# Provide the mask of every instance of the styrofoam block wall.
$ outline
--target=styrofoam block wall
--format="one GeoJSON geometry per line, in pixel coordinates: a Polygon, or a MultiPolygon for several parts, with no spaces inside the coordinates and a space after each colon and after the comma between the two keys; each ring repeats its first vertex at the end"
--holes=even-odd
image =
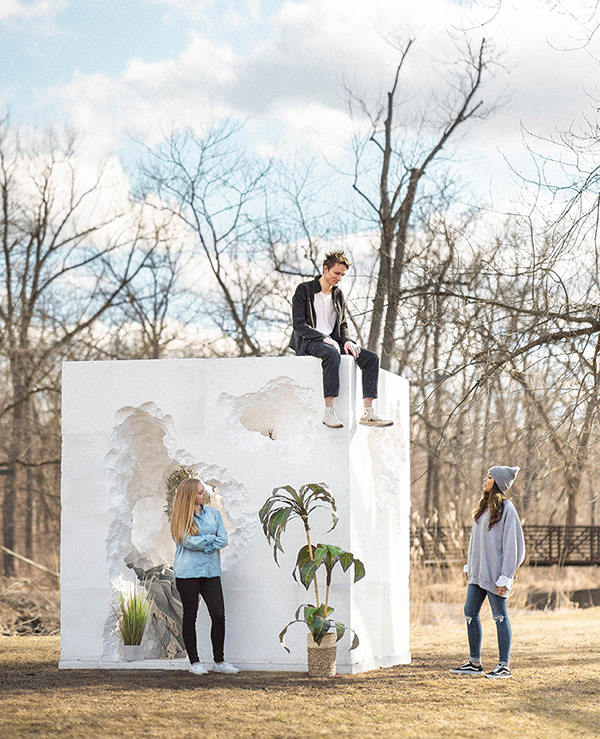
{"type": "MultiPolygon", "coordinates": [[[[195,466],[205,481],[216,486],[230,542],[222,554],[227,626],[225,658],[247,670],[306,670],[306,628],[296,624],[288,633],[289,656],[278,643],[278,631],[292,619],[297,606],[314,598],[290,577],[298,548],[306,542],[300,521],[291,522],[282,539],[285,551],[277,568],[256,514],[274,487],[289,484],[296,488],[307,482],[327,482],[336,497],[340,522],[331,534],[328,514],[320,510],[312,523],[312,540],[340,544],[365,562],[367,576],[354,586],[349,573],[336,572],[331,597],[335,617],[354,629],[360,637],[360,648],[348,653],[349,638],[338,643],[338,671],[355,672],[409,661],[409,428],[408,383],[400,377],[381,371],[379,413],[393,418],[396,424],[387,430],[359,426],[362,405],[360,375],[352,358],[342,357],[340,396],[335,403],[345,429],[331,430],[322,425],[323,400],[320,362],[312,357],[159,360],[112,362],[71,362],[63,364],[63,443],[61,577],[61,667],[132,667],[120,661],[114,610],[117,589],[136,578],[128,563],[142,569],[173,561],[174,548],[164,510],[166,477],[180,464],[195,466]]],[[[144,667],[185,668],[187,660],[157,660],[157,645],[150,632],[144,639],[144,667]]],[[[202,606],[198,621],[200,660],[211,662],[208,616],[202,606]]]]}

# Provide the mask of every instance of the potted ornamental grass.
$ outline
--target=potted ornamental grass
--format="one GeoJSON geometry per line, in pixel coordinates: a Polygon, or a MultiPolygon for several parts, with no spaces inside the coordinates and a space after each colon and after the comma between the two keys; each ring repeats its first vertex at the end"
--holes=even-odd
{"type": "Polygon", "coordinates": [[[127,661],[134,661],[142,658],[141,644],[149,613],[150,605],[145,591],[139,591],[135,586],[129,594],[119,593],[119,599],[117,628],[123,644],[123,659],[127,661]]]}
{"type": "Polygon", "coordinates": [[[308,627],[307,641],[309,674],[313,676],[335,676],[336,644],[348,630],[353,634],[350,650],[355,649],[360,643],[355,631],[331,617],[334,610],[329,601],[333,571],[338,566],[345,572],[352,568],[355,583],[366,575],[363,563],[352,554],[335,545],[318,543],[314,545],[311,539],[309,521],[311,513],[317,508],[325,507],[330,509],[332,520],[330,531],[337,525],[338,519],[335,500],[328,486],[322,483],[312,483],[303,486],[297,491],[290,486],[276,487],[259,512],[259,517],[267,540],[273,547],[273,556],[278,565],[278,552],[283,552],[281,537],[289,521],[295,518],[300,518],[304,526],[307,543],[298,552],[292,576],[308,590],[314,589],[315,604],[306,603],[299,606],[293,619],[282,630],[279,635],[280,644],[289,652],[285,639],[288,628],[296,623],[303,623],[308,627]],[[319,587],[319,575],[324,578],[325,589],[319,587]]]}

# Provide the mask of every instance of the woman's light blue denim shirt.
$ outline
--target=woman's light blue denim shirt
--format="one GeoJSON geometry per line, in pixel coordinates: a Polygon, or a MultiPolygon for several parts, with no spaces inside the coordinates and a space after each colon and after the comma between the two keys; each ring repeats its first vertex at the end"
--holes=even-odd
{"type": "Polygon", "coordinates": [[[195,536],[186,536],[182,542],[177,544],[174,562],[174,576],[178,578],[217,577],[221,575],[220,550],[227,546],[228,539],[221,515],[217,509],[204,505],[200,515],[194,514],[194,521],[198,527],[200,533],[195,536]]]}

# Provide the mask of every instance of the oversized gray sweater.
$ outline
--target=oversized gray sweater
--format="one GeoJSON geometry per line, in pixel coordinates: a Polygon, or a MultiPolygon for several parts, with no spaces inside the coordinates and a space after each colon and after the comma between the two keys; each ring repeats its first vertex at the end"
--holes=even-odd
{"type": "Polygon", "coordinates": [[[482,588],[495,594],[497,587],[507,587],[506,598],[512,587],[516,571],[525,558],[525,545],[523,532],[520,520],[514,505],[508,500],[504,500],[501,519],[489,529],[489,514],[487,510],[480,516],[479,520],[473,522],[468,551],[467,564],[464,569],[468,576],[469,583],[477,584],[482,588]]]}

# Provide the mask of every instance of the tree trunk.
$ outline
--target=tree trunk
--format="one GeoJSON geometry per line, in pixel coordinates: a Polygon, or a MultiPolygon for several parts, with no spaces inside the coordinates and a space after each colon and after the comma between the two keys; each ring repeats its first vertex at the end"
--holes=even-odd
{"type": "Polygon", "coordinates": [[[24,520],[25,529],[24,534],[24,546],[25,556],[30,559],[35,560],[35,549],[34,544],[35,538],[34,534],[36,510],[36,481],[33,467],[27,467],[25,476],[26,482],[24,520]]]}
{"type": "Polygon", "coordinates": [[[377,353],[379,348],[379,343],[384,312],[386,298],[388,291],[388,287],[391,283],[391,255],[392,241],[384,225],[382,229],[379,252],[379,271],[373,304],[371,321],[367,348],[377,353]]]}
{"type": "MultiPolygon", "coordinates": [[[[23,430],[23,406],[16,401],[12,410],[11,427],[11,440],[9,445],[10,455],[9,464],[15,468],[15,474],[7,476],[4,489],[3,510],[3,546],[15,552],[17,548],[16,516],[18,483],[22,473],[22,469],[16,460],[20,459],[23,430]]],[[[3,568],[5,577],[15,577],[17,573],[15,559],[5,552],[3,556],[3,568]]]]}
{"type": "Polygon", "coordinates": [[[406,194],[401,206],[395,237],[396,246],[391,279],[388,289],[388,299],[386,311],[382,348],[381,365],[383,369],[390,370],[395,344],[395,336],[397,317],[400,305],[401,285],[405,262],[406,244],[409,223],[415,200],[418,183],[423,172],[417,169],[412,169],[406,194]]]}

